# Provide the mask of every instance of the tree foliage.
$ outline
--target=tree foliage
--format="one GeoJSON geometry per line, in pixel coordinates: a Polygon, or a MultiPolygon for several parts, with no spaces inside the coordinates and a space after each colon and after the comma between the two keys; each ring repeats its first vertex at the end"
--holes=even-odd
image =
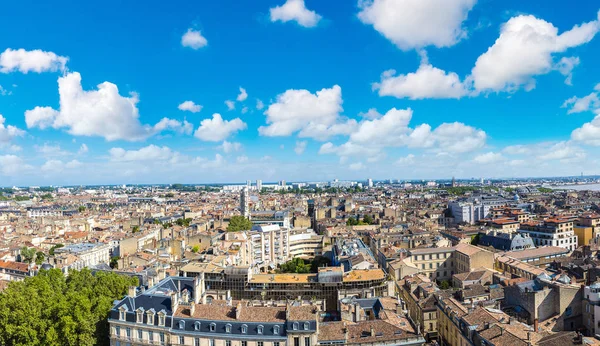
{"type": "Polygon", "coordinates": [[[248,219],[243,216],[232,216],[230,219],[229,224],[227,228],[227,231],[231,232],[235,232],[245,230],[250,230],[252,227],[252,222],[248,219]]]}
{"type": "Polygon", "coordinates": [[[56,249],[64,247],[64,245],[62,244],[57,244],[53,246],[52,246],[49,251],[49,255],[54,256],[55,252],[56,249]]]}
{"type": "Polygon", "coordinates": [[[285,263],[280,266],[279,271],[283,273],[317,273],[320,267],[327,266],[331,264],[330,260],[326,257],[322,256],[317,256],[311,261],[306,261],[300,258],[295,258],[285,263]]]}
{"type": "Polygon", "coordinates": [[[176,220],[176,224],[183,227],[189,227],[192,220],[191,218],[181,218],[176,220]]]}
{"type": "Polygon", "coordinates": [[[60,346],[65,345],[109,345],[107,316],[115,299],[122,299],[130,285],[137,285],[137,279],[110,273],[100,272],[94,275],[87,269],[69,272],[69,276],[65,277],[59,269],[53,269],[49,271],[42,270],[38,275],[19,282],[12,282],[0,295],[0,344],[17,346],[34,345],[60,346]]]}
{"type": "Polygon", "coordinates": [[[35,260],[36,254],[36,249],[34,248],[28,248],[24,245],[20,250],[21,262],[31,263],[35,260]]]}

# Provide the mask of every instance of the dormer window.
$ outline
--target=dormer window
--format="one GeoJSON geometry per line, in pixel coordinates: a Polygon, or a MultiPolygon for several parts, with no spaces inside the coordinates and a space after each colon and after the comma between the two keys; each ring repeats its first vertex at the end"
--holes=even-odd
{"type": "Polygon", "coordinates": [[[305,322],[304,325],[304,330],[309,330],[310,326],[310,323],[309,322],[305,322]]]}
{"type": "Polygon", "coordinates": [[[280,330],[280,327],[278,326],[274,326],[273,332],[275,333],[273,334],[279,334],[280,330]]]}
{"type": "Polygon", "coordinates": [[[143,323],[143,309],[138,309],[136,312],[136,323],[143,323]]]}
{"type": "Polygon", "coordinates": [[[154,325],[154,315],[153,311],[148,311],[147,314],[147,324],[150,325],[154,325]]]}
{"type": "Polygon", "coordinates": [[[127,308],[125,306],[121,306],[119,309],[119,320],[124,321],[126,320],[126,316],[127,308]]]}
{"type": "Polygon", "coordinates": [[[199,331],[201,327],[201,323],[197,321],[197,322],[194,323],[194,330],[199,331]]]}
{"type": "Polygon", "coordinates": [[[165,325],[165,318],[166,320],[165,314],[162,310],[160,313],[159,311],[158,321],[158,325],[164,327],[165,325]]]}
{"type": "Polygon", "coordinates": [[[181,330],[185,329],[185,321],[181,320],[183,321],[179,321],[179,329],[183,329],[181,330]]]}
{"type": "Polygon", "coordinates": [[[216,325],[215,323],[211,323],[210,326],[210,331],[213,332],[216,330],[216,325]]]}
{"type": "Polygon", "coordinates": [[[241,331],[244,335],[245,334],[247,333],[248,326],[244,324],[243,326],[242,324],[241,331]]]}
{"type": "Polygon", "coordinates": [[[225,329],[227,333],[231,333],[231,331],[232,325],[230,324],[226,324],[225,329]]]}
{"type": "Polygon", "coordinates": [[[294,322],[293,325],[293,330],[297,330],[299,329],[299,325],[298,322],[294,322]]]}
{"type": "Polygon", "coordinates": [[[263,334],[264,328],[262,325],[259,325],[257,328],[258,335],[259,334],[263,334]]]}

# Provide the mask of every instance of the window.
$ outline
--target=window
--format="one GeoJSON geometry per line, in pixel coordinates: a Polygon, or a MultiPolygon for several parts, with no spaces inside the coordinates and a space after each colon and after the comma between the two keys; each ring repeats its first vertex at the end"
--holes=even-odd
{"type": "Polygon", "coordinates": [[[121,327],[117,326],[115,328],[115,335],[120,336],[120,328],[121,327]]]}
{"type": "Polygon", "coordinates": [[[163,344],[165,340],[165,334],[161,332],[159,335],[160,343],[163,344]]]}
{"type": "Polygon", "coordinates": [[[280,346],[280,342],[276,341],[277,342],[273,342],[273,346],[280,346]]]}
{"type": "Polygon", "coordinates": [[[126,337],[129,338],[131,337],[131,328],[127,327],[126,330],[126,337]]]}
{"type": "Polygon", "coordinates": [[[232,324],[231,326],[231,324],[227,324],[225,327],[225,329],[227,333],[231,333],[232,324]]]}
{"type": "Polygon", "coordinates": [[[259,334],[263,334],[264,327],[261,325],[260,324],[257,328],[258,335],[259,334]]]}
{"type": "Polygon", "coordinates": [[[181,320],[183,321],[179,321],[179,329],[185,329],[185,321],[181,320]]]}
{"type": "Polygon", "coordinates": [[[137,338],[140,340],[142,340],[143,336],[143,331],[142,329],[138,329],[137,332],[137,338]]]}
{"type": "Polygon", "coordinates": [[[194,326],[194,330],[199,331],[201,326],[200,322],[195,322],[194,326]]]}
{"type": "Polygon", "coordinates": [[[246,326],[245,324],[241,326],[241,332],[244,334],[248,333],[247,332],[247,327],[248,329],[247,324],[246,326]]]}
{"type": "Polygon", "coordinates": [[[200,346],[200,338],[195,338],[194,341],[194,346],[200,346]]]}
{"type": "Polygon", "coordinates": [[[304,341],[305,346],[311,346],[310,339],[310,337],[305,337],[304,341]]]}
{"type": "Polygon", "coordinates": [[[154,340],[153,331],[149,331],[148,334],[148,339],[149,341],[153,341],[154,340]]]}
{"type": "Polygon", "coordinates": [[[216,330],[216,325],[215,323],[211,323],[210,326],[210,331],[213,332],[216,330]]]}
{"type": "Polygon", "coordinates": [[[309,330],[310,328],[310,324],[309,322],[305,322],[304,325],[304,330],[309,330]]]}
{"type": "Polygon", "coordinates": [[[215,342],[214,339],[210,339],[208,340],[209,342],[209,346],[215,346],[215,342]]]}
{"type": "Polygon", "coordinates": [[[165,317],[164,313],[159,313],[159,326],[165,326],[165,317]]]}
{"type": "Polygon", "coordinates": [[[294,341],[293,346],[300,346],[300,341],[299,337],[294,337],[294,341]]]}
{"type": "Polygon", "coordinates": [[[242,341],[241,344],[241,346],[247,346],[247,341],[242,341]]]}
{"type": "Polygon", "coordinates": [[[278,326],[274,326],[273,332],[275,333],[273,334],[279,334],[280,330],[280,327],[278,326]]]}
{"type": "Polygon", "coordinates": [[[124,321],[126,318],[126,311],[124,309],[120,309],[119,314],[119,320],[124,321]]]}
{"type": "Polygon", "coordinates": [[[258,341],[257,344],[257,346],[264,346],[264,343],[262,341],[258,341]]]}
{"type": "Polygon", "coordinates": [[[179,336],[179,343],[180,345],[184,345],[185,343],[185,337],[183,336],[179,336]]]}
{"type": "Polygon", "coordinates": [[[293,325],[293,330],[298,330],[299,326],[298,322],[294,322],[293,325]]]}
{"type": "Polygon", "coordinates": [[[231,340],[226,340],[225,342],[225,346],[231,346],[231,340]]]}
{"type": "Polygon", "coordinates": [[[136,323],[143,323],[143,310],[138,310],[136,313],[136,323]]]}
{"type": "Polygon", "coordinates": [[[150,310],[147,314],[147,324],[149,325],[153,325],[154,323],[154,315],[150,310]]]}

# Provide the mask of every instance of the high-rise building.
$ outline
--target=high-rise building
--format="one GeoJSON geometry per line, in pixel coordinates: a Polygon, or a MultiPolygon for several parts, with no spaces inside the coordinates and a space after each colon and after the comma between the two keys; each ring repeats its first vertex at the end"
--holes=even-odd
{"type": "Polygon", "coordinates": [[[262,180],[256,180],[257,191],[258,189],[259,193],[262,189],[262,180]]]}
{"type": "Polygon", "coordinates": [[[285,187],[286,185],[286,181],[285,180],[281,180],[280,182],[280,186],[285,187]]]}
{"type": "Polygon", "coordinates": [[[251,183],[252,185],[251,180],[247,180],[246,182],[246,186],[249,187],[251,187],[251,183]]]}
{"type": "Polygon", "coordinates": [[[249,201],[249,192],[248,187],[246,187],[241,191],[240,196],[240,208],[241,214],[245,217],[249,219],[250,218],[249,201]]]}
{"type": "Polygon", "coordinates": [[[373,181],[370,177],[367,182],[368,187],[371,188],[373,187],[373,181]]]}

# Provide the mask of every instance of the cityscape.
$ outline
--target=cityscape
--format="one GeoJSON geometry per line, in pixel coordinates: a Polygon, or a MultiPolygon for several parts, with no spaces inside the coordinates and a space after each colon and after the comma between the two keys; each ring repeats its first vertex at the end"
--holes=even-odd
{"type": "Polygon", "coordinates": [[[600,4],[592,1],[372,0],[157,1],[47,2],[27,0],[3,3],[0,39],[0,346],[336,346],[600,346],[600,53],[600,4]]]}

